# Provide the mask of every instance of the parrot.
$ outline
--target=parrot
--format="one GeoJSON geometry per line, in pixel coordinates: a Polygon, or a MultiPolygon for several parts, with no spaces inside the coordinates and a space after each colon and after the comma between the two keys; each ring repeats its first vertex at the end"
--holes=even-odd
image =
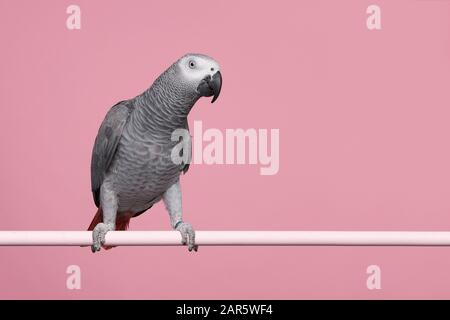
{"type": "Polygon", "coordinates": [[[100,126],[93,147],[91,162],[91,189],[97,211],[88,229],[92,234],[91,252],[112,248],[104,244],[107,232],[117,230],[127,230],[131,218],[136,217],[147,211],[156,203],[162,200],[169,215],[171,227],[181,233],[181,243],[187,245],[189,251],[197,251],[198,247],[195,242],[195,232],[191,224],[183,220],[180,176],[188,171],[190,161],[177,162],[170,159],[172,150],[179,141],[173,141],[172,134],[177,129],[189,130],[187,116],[196,102],[202,97],[212,97],[211,103],[215,102],[220,94],[222,86],[222,77],[219,63],[209,56],[202,54],[186,54],[175,62],[157,78],[151,86],[141,94],[131,99],[119,102],[110,108],[100,126]]]}

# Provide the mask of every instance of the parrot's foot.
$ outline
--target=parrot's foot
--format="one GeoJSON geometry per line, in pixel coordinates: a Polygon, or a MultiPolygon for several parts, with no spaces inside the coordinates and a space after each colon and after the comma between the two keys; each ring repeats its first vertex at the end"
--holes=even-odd
{"type": "Polygon", "coordinates": [[[96,251],[100,251],[101,247],[105,244],[105,237],[107,232],[110,231],[114,231],[115,229],[115,224],[110,224],[100,223],[96,225],[96,226],[93,230],[92,237],[93,235],[93,243],[91,247],[92,252],[95,253],[96,251]]]}
{"type": "Polygon", "coordinates": [[[196,251],[198,250],[198,245],[195,244],[195,232],[193,228],[190,223],[184,222],[182,222],[177,225],[176,230],[180,232],[182,237],[182,244],[184,245],[188,244],[188,250],[191,251],[193,250],[196,251]]]}

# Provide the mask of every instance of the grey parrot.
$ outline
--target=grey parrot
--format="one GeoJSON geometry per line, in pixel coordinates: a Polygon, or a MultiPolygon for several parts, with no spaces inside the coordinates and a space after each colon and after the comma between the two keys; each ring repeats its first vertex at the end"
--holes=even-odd
{"type": "MultiPolygon", "coordinates": [[[[127,229],[131,218],[142,214],[162,199],[170,217],[171,227],[181,233],[182,243],[188,246],[189,252],[198,248],[195,242],[195,233],[191,225],[182,219],[182,196],[180,184],[180,172],[186,173],[189,167],[189,161],[179,163],[171,157],[172,151],[179,141],[173,141],[173,131],[182,128],[188,130],[187,116],[198,99],[202,97],[213,97],[211,103],[218,98],[222,85],[222,77],[219,64],[213,59],[205,55],[197,54],[187,54],[180,58],[158,77],[149,89],[132,99],[119,102],[110,109],[100,127],[93,148],[91,164],[91,187],[95,204],[98,210],[88,229],[92,230],[93,242],[91,248],[93,252],[99,251],[102,246],[106,249],[105,236],[108,231],[127,229]]],[[[180,155],[185,151],[181,150],[180,155]]]]}

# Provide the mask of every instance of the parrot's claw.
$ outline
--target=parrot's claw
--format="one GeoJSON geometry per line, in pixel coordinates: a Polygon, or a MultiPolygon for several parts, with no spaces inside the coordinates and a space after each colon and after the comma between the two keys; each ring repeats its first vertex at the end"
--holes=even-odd
{"type": "Polygon", "coordinates": [[[98,251],[100,251],[101,247],[105,244],[105,237],[107,232],[110,231],[114,231],[116,227],[112,224],[99,223],[96,226],[93,230],[92,234],[93,238],[93,243],[91,247],[92,252],[94,253],[98,251]]]}
{"type": "Polygon", "coordinates": [[[188,245],[188,249],[191,253],[192,250],[197,251],[198,251],[198,245],[195,244],[195,232],[193,228],[190,223],[185,222],[181,222],[177,227],[176,230],[180,232],[181,234],[182,240],[182,244],[184,245],[188,245]]]}

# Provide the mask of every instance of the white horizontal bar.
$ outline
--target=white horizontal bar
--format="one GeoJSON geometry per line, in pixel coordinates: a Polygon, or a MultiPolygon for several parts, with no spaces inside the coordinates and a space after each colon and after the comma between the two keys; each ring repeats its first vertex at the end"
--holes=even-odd
{"type": "MultiPolygon", "coordinates": [[[[196,244],[203,246],[239,246],[254,245],[267,246],[285,245],[310,246],[314,245],[325,246],[450,246],[450,232],[404,231],[196,231],[196,244]]],[[[92,231],[0,231],[0,246],[85,246],[92,244],[92,231]]],[[[177,231],[111,231],[106,234],[106,245],[123,246],[170,246],[181,245],[181,234],[177,231]]]]}

